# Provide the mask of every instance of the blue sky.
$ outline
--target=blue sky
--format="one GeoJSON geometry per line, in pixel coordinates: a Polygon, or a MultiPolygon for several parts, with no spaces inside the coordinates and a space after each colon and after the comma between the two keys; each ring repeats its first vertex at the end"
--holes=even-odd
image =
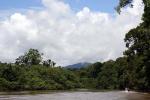
{"type": "MultiPolygon", "coordinates": [[[[93,11],[98,11],[111,13],[114,12],[114,7],[117,5],[118,1],[119,0],[64,0],[65,2],[70,4],[71,8],[75,10],[75,11],[79,11],[81,9],[86,6],[87,7],[88,7],[93,11]]],[[[0,5],[0,10],[18,9],[26,9],[34,7],[43,7],[41,1],[42,0],[1,0],[0,5]]]]}
{"type": "Polygon", "coordinates": [[[86,6],[90,8],[91,10],[96,11],[107,12],[111,13],[114,12],[114,7],[118,4],[118,0],[65,0],[65,2],[69,3],[73,9],[77,10],[81,9],[86,6]]]}
{"type": "Polygon", "coordinates": [[[32,7],[42,7],[41,0],[1,0],[0,3],[0,9],[2,10],[15,9],[24,9],[32,7]]]}

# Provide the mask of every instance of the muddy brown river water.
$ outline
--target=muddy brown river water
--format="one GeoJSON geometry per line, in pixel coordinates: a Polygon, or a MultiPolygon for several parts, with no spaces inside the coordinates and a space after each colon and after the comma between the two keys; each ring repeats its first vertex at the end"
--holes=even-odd
{"type": "Polygon", "coordinates": [[[0,100],[150,100],[150,94],[142,93],[132,92],[126,93],[122,91],[113,91],[109,92],[50,92],[42,93],[44,92],[38,93],[30,93],[26,92],[26,93],[19,92],[13,93],[15,92],[4,93],[0,93],[0,100]]]}

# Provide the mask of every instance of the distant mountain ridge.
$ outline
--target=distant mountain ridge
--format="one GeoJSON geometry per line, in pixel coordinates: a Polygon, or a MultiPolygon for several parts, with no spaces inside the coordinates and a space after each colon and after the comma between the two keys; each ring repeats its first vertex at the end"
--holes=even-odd
{"type": "Polygon", "coordinates": [[[74,69],[78,69],[86,67],[90,65],[91,65],[91,63],[85,62],[81,63],[78,63],[66,66],[66,68],[74,69]]]}

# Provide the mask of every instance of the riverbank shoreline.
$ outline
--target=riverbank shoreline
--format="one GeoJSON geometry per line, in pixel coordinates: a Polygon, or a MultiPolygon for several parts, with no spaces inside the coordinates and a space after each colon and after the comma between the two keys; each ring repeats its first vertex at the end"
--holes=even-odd
{"type": "Polygon", "coordinates": [[[23,95],[34,94],[32,95],[37,94],[43,94],[54,93],[69,92],[113,92],[111,91],[115,92],[113,91],[117,92],[120,91],[124,92],[121,90],[104,90],[90,89],[73,89],[69,90],[32,90],[18,91],[0,91],[0,95],[5,95],[6,94],[13,95],[17,95],[18,93],[22,95],[23,95]]]}
{"type": "Polygon", "coordinates": [[[30,94],[34,95],[39,94],[45,94],[54,93],[69,92],[113,92],[111,91],[115,92],[119,92],[118,91],[131,94],[132,93],[148,94],[150,94],[150,92],[141,91],[131,90],[128,92],[127,92],[123,90],[119,90],[105,89],[99,90],[101,89],[93,89],[80,88],[78,89],[63,90],[27,90],[13,91],[8,91],[10,90],[4,91],[0,91],[0,95],[18,95],[18,93],[21,95],[26,95],[30,94]]]}
{"type": "Polygon", "coordinates": [[[57,93],[68,92],[72,93],[73,92],[119,92],[131,94],[132,93],[148,94],[150,94],[149,92],[134,91],[124,92],[126,91],[120,90],[104,90],[90,89],[74,89],[70,90],[32,90],[18,91],[0,91],[0,95],[19,95],[17,94],[21,95],[25,95],[32,94],[30,95],[42,94],[57,93]]]}

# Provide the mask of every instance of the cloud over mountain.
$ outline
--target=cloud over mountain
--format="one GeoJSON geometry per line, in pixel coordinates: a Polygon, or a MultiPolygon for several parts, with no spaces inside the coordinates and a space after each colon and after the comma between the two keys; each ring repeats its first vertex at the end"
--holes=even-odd
{"type": "Polygon", "coordinates": [[[99,12],[91,11],[88,7],[84,7],[83,9],[78,12],[73,11],[69,4],[64,3],[62,0],[42,0],[44,8],[40,10],[27,10],[24,14],[17,12],[2,20],[0,20],[0,61],[14,61],[16,57],[23,53],[30,48],[34,48],[38,49],[45,54],[44,58],[50,58],[55,61],[60,65],[65,65],[80,62],[85,62],[104,61],[110,59],[114,59],[122,55],[122,53],[125,49],[124,41],[123,41],[125,34],[131,29],[137,26],[141,21],[141,17],[143,13],[143,6],[140,0],[134,0],[134,8],[129,7],[122,9],[122,12],[119,16],[117,13],[111,14],[103,12],[99,12]]]}

